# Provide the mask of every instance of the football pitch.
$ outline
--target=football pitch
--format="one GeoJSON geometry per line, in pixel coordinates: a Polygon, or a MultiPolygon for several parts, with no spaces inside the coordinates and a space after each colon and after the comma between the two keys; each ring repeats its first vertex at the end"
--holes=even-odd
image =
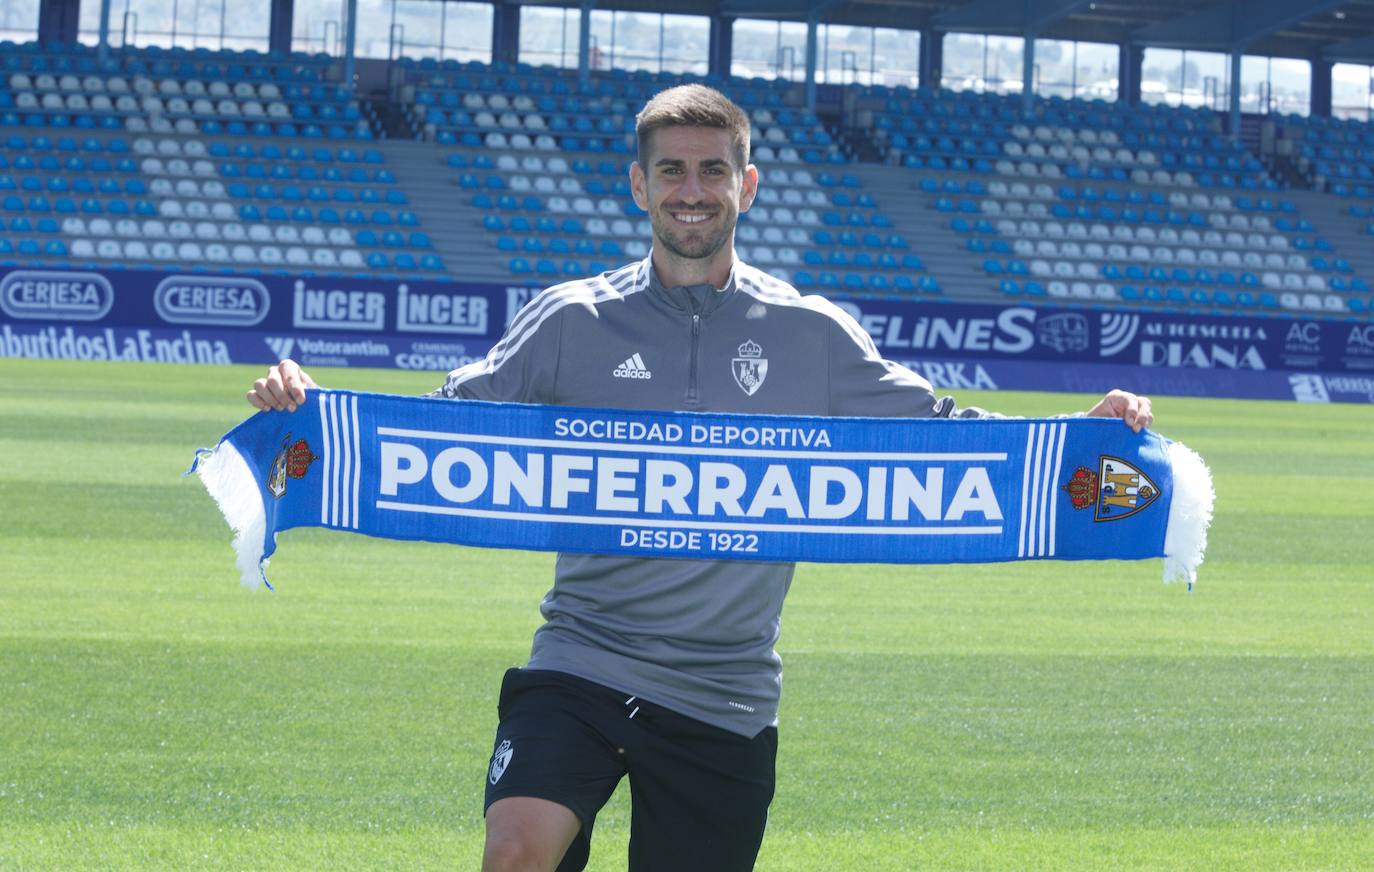
{"type": "MultiPolygon", "coordinates": [[[[783,616],[784,679],[777,792],[758,870],[1349,870],[1374,868],[1374,407],[1156,398],[1157,430],[1193,446],[1212,466],[1219,495],[1207,559],[1194,592],[1160,583],[1160,561],[919,567],[802,565],[783,616]]],[[[477,869],[482,845],[481,800],[501,671],[524,661],[554,557],[387,541],[311,529],[286,533],[269,572],[278,592],[239,588],[227,528],[197,480],[179,478],[194,453],[251,412],[241,395],[260,369],[0,360],[0,869],[477,869]]],[[[597,822],[590,870],[623,870],[629,808],[624,785],[597,822]]],[[[322,369],[315,376],[334,387],[417,394],[438,384],[438,374],[322,369]]],[[[1090,398],[1055,394],[959,394],[960,400],[1015,414],[1051,414],[1087,408],[1090,398]]]]}

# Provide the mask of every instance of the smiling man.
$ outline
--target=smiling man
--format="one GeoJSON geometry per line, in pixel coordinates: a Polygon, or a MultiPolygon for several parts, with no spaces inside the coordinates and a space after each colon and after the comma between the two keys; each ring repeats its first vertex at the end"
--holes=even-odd
{"type": "MultiPolygon", "coordinates": [[[[628,868],[637,872],[732,872],[753,869],[773,794],[781,663],[774,649],[793,564],[560,554],[527,666],[506,672],[498,701],[499,724],[487,773],[485,870],[583,870],[596,815],[624,777],[629,777],[632,809],[628,868]]],[[[883,359],[860,326],[835,306],[737,260],[733,247],[736,221],[753,203],[760,177],[749,161],[749,121],[738,107],[715,90],[693,84],[663,91],[637,116],[638,159],[630,171],[634,201],[649,213],[654,243],[650,257],[605,274],[548,288],[525,307],[484,360],[452,372],[435,397],[587,407],[830,416],[980,417],[989,413],[958,407],[917,374],[883,359]]],[[[260,409],[295,409],[314,382],[291,361],[282,361],[250,390],[247,399],[260,409]]],[[[1149,399],[1114,390],[1088,413],[1120,418],[1137,431],[1151,422],[1149,399]]]]}

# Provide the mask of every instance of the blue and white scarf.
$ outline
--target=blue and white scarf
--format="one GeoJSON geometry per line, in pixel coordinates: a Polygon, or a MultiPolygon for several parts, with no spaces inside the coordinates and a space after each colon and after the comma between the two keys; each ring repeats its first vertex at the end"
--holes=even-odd
{"type": "Polygon", "coordinates": [[[281,531],[313,525],[383,537],[490,547],[662,557],[790,561],[920,563],[1165,558],[1165,578],[1193,581],[1203,556],[1214,496],[1209,472],[1196,453],[1153,432],[1134,433],[1119,420],[1098,418],[917,420],[888,418],[831,418],[627,411],[465,402],[317,390],[296,413],[257,413],[225,435],[216,448],[202,450],[193,465],[233,529],[242,580],[256,587],[281,531]]]}

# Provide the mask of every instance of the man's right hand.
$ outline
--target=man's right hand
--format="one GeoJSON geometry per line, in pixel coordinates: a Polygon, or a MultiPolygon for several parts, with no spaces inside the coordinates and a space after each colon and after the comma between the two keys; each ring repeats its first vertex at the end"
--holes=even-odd
{"type": "Polygon", "coordinates": [[[266,411],[281,410],[294,412],[305,400],[305,389],[319,387],[310,376],[296,363],[289,359],[284,359],[278,364],[270,368],[266,377],[257,380],[246,395],[247,401],[257,409],[266,411]]]}

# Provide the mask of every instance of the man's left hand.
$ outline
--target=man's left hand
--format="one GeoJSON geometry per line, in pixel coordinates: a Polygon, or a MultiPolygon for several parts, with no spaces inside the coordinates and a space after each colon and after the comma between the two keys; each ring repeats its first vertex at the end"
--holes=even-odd
{"type": "Polygon", "coordinates": [[[1090,416],[1116,418],[1120,418],[1137,433],[1151,425],[1153,421],[1149,397],[1140,396],[1118,389],[1111,391],[1091,409],[1086,413],[1090,416]]]}

